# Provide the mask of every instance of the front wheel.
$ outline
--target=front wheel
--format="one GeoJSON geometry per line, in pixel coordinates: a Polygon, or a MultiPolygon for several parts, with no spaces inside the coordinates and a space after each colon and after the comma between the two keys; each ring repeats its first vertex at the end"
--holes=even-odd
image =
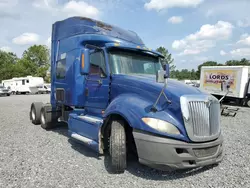
{"type": "Polygon", "coordinates": [[[109,164],[112,172],[117,173],[124,173],[125,170],[127,165],[126,152],[127,154],[126,147],[126,138],[125,125],[123,121],[121,120],[114,120],[111,125],[111,131],[109,143],[109,164]]]}

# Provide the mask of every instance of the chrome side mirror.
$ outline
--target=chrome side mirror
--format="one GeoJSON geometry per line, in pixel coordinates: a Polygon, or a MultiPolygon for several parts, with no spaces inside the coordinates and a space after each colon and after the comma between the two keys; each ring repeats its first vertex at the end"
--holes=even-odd
{"type": "Polygon", "coordinates": [[[165,64],[164,66],[163,64],[163,68],[165,72],[165,77],[164,75],[165,79],[168,79],[170,76],[170,68],[169,64],[165,64]]]}
{"type": "Polygon", "coordinates": [[[169,78],[170,72],[169,64],[165,64],[164,66],[163,64],[163,70],[158,70],[156,77],[156,82],[160,83],[164,83],[166,79],[167,80],[169,78]]]}
{"type": "Polygon", "coordinates": [[[164,77],[165,73],[165,71],[163,70],[158,70],[156,77],[156,82],[160,83],[164,83],[165,81],[164,77]]]}

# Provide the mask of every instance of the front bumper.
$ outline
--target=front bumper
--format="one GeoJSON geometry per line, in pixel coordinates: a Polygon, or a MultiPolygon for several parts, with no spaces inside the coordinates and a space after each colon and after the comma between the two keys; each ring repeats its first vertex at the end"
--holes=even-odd
{"type": "Polygon", "coordinates": [[[159,137],[146,134],[134,131],[133,133],[137,149],[138,156],[139,158],[139,162],[150,167],[162,170],[166,170],[170,168],[177,169],[195,168],[197,167],[209,165],[218,163],[222,160],[223,156],[223,137],[222,135],[217,139],[213,141],[204,143],[189,143],[172,139],[159,137]]]}

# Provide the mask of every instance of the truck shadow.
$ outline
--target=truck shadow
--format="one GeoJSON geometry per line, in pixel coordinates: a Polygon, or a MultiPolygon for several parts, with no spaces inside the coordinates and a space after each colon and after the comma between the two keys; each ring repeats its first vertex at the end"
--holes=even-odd
{"type": "Polygon", "coordinates": [[[83,144],[76,140],[69,137],[68,132],[68,128],[67,124],[63,123],[59,123],[56,128],[49,130],[50,131],[51,131],[64,136],[68,138],[68,141],[71,146],[71,148],[75,150],[81,154],[82,154],[87,157],[92,157],[98,159],[96,160],[101,160],[101,159],[98,154],[97,154],[83,144]]]}
{"type": "MultiPolygon", "coordinates": [[[[162,171],[148,167],[139,163],[137,159],[132,157],[128,162],[127,164],[127,168],[125,172],[126,174],[126,171],[134,176],[145,179],[149,180],[160,181],[168,181],[178,179],[180,179],[196,175],[202,173],[215,167],[219,165],[216,164],[204,167],[195,168],[195,169],[175,170],[162,171]]],[[[108,156],[104,156],[104,164],[106,169],[109,174],[113,174],[111,171],[110,167],[108,166],[109,162],[108,156]]]]}
{"type": "Polygon", "coordinates": [[[127,171],[133,175],[144,179],[158,181],[166,181],[180,179],[196,175],[197,174],[199,174],[211,169],[217,166],[218,165],[211,165],[209,166],[192,169],[178,170],[174,170],[162,171],[145,166],[136,161],[131,161],[128,165],[127,171]]]}
{"type": "MultiPolygon", "coordinates": [[[[209,166],[186,170],[176,170],[162,171],[154,169],[151,168],[146,166],[139,163],[136,157],[132,156],[131,155],[128,159],[127,168],[125,172],[126,173],[127,172],[137,177],[149,180],[162,181],[166,181],[171,180],[180,179],[198,174],[204,172],[213,168],[217,166],[218,165],[211,165],[209,166]]],[[[110,169],[109,166],[109,160],[108,155],[105,155],[101,156],[96,153],[81,143],[76,140],[71,139],[68,135],[68,128],[66,124],[62,124],[60,123],[57,128],[52,129],[51,131],[64,136],[67,137],[72,149],[73,149],[87,157],[91,157],[96,159],[99,160],[104,160],[104,165],[106,170],[109,174],[113,174],[110,169]]]]}

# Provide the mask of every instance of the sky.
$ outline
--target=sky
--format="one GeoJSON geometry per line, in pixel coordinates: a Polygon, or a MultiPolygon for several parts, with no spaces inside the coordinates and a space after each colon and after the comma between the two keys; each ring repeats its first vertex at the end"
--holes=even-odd
{"type": "Polygon", "coordinates": [[[198,65],[209,60],[223,63],[228,60],[245,58],[250,59],[250,0],[0,0],[0,49],[4,51],[10,51],[16,53],[18,57],[21,57],[23,52],[30,46],[36,44],[42,44],[50,46],[52,24],[57,21],[65,19],[72,16],[82,16],[97,19],[126,29],[135,31],[142,39],[147,47],[155,49],[163,45],[172,55],[177,69],[197,69],[198,65]]]}

